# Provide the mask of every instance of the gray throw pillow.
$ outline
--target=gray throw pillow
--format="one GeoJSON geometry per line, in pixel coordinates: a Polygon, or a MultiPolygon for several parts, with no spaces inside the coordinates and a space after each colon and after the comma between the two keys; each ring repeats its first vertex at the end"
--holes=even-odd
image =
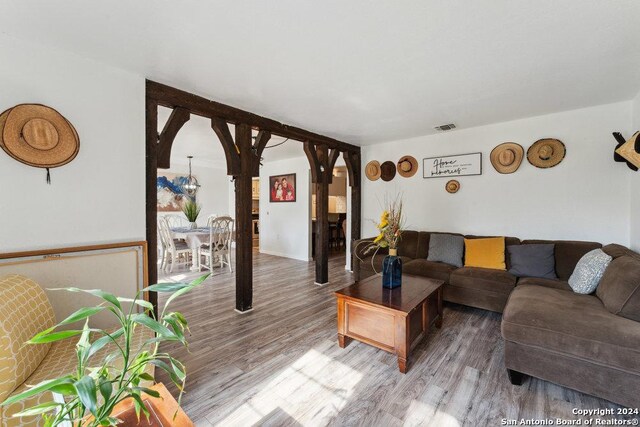
{"type": "Polygon", "coordinates": [[[522,245],[509,245],[507,248],[509,254],[510,266],[509,273],[519,277],[531,277],[551,279],[558,279],[555,270],[554,244],[526,244],[522,245]]]}
{"type": "Polygon", "coordinates": [[[574,292],[581,294],[590,294],[595,291],[605,271],[612,259],[612,257],[608,255],[600,249],[595,249],[585,254],[578,262],[568,282],[574,292]]]}
{"type": "Polygon", "coordinates": [[[442,262],[458,267],[463,267],[464,237],[450,234],[434,234],[436,233],[430,235],[429,250],[427,260],[429,261],[442,262]]]}

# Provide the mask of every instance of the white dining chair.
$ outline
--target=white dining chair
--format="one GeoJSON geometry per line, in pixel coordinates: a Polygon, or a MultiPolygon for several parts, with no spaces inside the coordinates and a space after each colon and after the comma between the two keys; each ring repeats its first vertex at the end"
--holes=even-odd
{"type": "Polygon", "coordinates": [[[166,247],[166,251],[164,259],[164,272],[169,266],[169,261],[171,261],[169,272],[173,272],[174,265],[179,264],[180,258],[184,258],[182,264],[186,264],[189,263],[189,255],[191,254],[191,250],[185,242],[173,239],[168,220],[164,217],[159,217],[159,229],[163,240],[166,247]]]}
{"type": "Polygon", "coordinates": [[[189,227],[189,221],[183,215],[173,214],[168,214],[163,216],[167,221],[170,229],[175,228],[185,227],[189,227]]]}
{"type": "Polygon", "coordinates": [[[211,227],[212,222],[217,218],[217,214],[212,214],[207,217],[207,227],[211,227]]]}
{"type": "Polygon", "coordinates": [[[223,268],[226,264],[232,273],[231,254],[231,243],[233,232],[233,228],[234,222],[232,218],[228,216],[221,216],[212,221],[209,233],[209,244],[201,246],[200,251],[201,255],[205,257],[205,262],[202,266],[212,271],[214,264],[219,263],[220,268],[223,268]]]}

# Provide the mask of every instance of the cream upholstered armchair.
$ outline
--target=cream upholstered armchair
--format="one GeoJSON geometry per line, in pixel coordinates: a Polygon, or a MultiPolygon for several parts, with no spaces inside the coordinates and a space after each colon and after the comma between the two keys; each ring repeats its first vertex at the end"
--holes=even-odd
{"type": "MultiPolygon", "coordinates": [[[[42,381],[59,377],[74,372],[76,365],[75,346],[78,340],[73,338],[48,344],[29,345],[24,343],[37,333],[55,325],[55,317],[53,309],[43,289],[32,280],[20,275],[11,275],[0,279],[0,402],[15,394],[23,392],[27,385],[34,385],[42,381]]],[[[16,418],[12,415],[32,406],[54,400],[52,395],[45,393],[6,407],[0,407],[0,427],[28,426],[42,426],[41,416],[16,418]]],[[[137,346],[153,336],[147,328],[139,328],[134,336],[137,346]]],[[[107,346],[91,358],[99,362],[116,348],[107,346]]]]}

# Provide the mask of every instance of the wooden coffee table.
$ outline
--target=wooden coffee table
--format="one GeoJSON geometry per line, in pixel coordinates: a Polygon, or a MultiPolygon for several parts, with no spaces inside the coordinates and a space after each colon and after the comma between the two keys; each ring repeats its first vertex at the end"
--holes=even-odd
{"type": "Polygon", "coordinates": [[[410,351],[427,333],[429,328],[433,323],[439,329],[442,324],[443,315],[442,308],[442,290],[444,281],[409,275],[402,275],[402,286],[391,290],[383,288],[381,277],[376,275],[335,292],[337,299],[338,327],[338,343],[343,349],[352,338],[397,355],[399,370],[403,373],[407,373],[407,362],[410,351]]]}

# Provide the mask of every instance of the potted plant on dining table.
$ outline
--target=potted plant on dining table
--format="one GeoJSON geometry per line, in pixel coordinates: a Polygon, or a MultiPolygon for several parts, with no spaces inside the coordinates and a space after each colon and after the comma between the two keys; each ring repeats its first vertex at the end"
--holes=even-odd
{"type": "Polygon", "coordinates": [[[197,219],[201,211],[201,206],[194,201],[189,198],[182,206],[182,210],[190,224],[190,229],[197,229],[197,219]]]}
{"type": "Polygon", "coordinates": [[[47,393],[53,397],[51,401],[34,406],[13,415],[15,417],[42,416],[45,426],[49,427],[146,426],[192,426],[193,424],[179,407],[186,379],[185,365],[167,353],[159,351],[159,345],[164,342],[178,342],[186,346],[185,332],[189,327],[182,313],[168,310],[171,302],[200,285],[209,275],[205,275],[189,283],[167,283],[148,286],[132,298],[122,298],[101,290],[88,290],[68,287],[67,291],[88,293],[101,299],[102,303],[96,306],[81,308],[56,325],[35,335],[26,345],[50,343],[79,336],[76,351],[77,362],[75,372],[30,386],[26,391],[10,397],[0,405],[7,406],[47,393]],[[149,368],[159,369],[166,372],[170,380],[180,391],[177,401],[170,395],[162,384],[146,385],[154,381],[149,368]],[[114,330],[93,329],[89,323],[91,317],[103,311],[109,312],[116,318],[118,325],[114,330]],[[158,318],[154,314],[153,306],[141,296],[146,292],[170,293],[158,318]],[[81,321],[85,321],[83,329],[62,330],[58,328],[81,321]],[[140,340],[138,327],[150,331],[148,339],[140,340]],[[133,344],[141,341],[140,345],[133,344]]]}

